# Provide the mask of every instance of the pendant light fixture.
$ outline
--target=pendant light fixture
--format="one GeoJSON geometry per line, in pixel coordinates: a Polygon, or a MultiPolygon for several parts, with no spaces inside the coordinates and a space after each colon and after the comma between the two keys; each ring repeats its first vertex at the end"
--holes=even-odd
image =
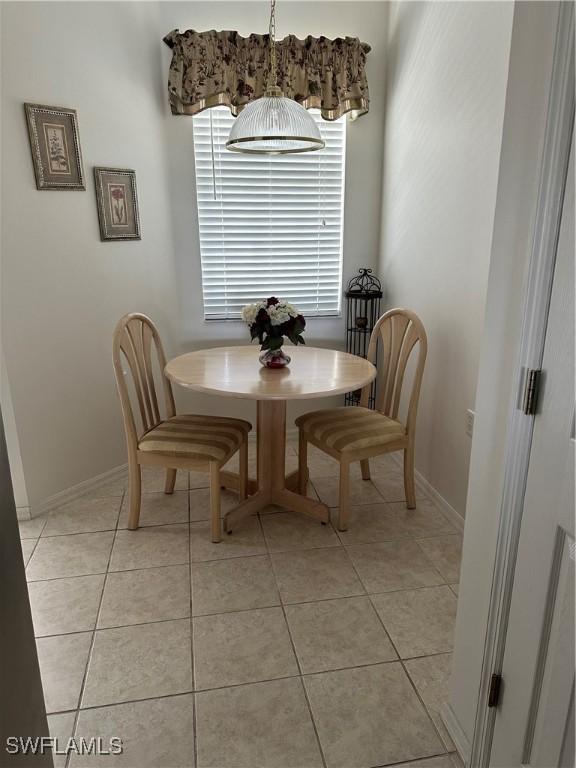
{"type": "Polygon", "coordinates": [[[277,85],[277,67],[275,37],[275,0],[271,0],[271,9],[269,29],[270,51],[270,66],[266,90],[262,97],[246,105],[234,122],[226,144],[228,150],[242,153],[275,155],[307,152],[323,148],[326,144],[321,137],[317,124],[307,110],[296,101],[285,96],[277,85]]]}

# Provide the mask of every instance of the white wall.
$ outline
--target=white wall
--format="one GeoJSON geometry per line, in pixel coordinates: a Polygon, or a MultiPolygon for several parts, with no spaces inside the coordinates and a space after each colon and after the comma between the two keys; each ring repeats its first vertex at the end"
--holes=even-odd
{"type": "Polygon", "coordinates": [[[128,310],[139,309],[154,316],[171,346],[176,313],[172,229],[164,129],[165,102],[156,5],[145,3],[3,3],[2,8],[2,338],[29,501],[33,505],[53,494],[125,462],[125,448],[111,365],[111,335],[117,319],[128,310]],[[87,191],[36,191],[24,114],[23,101],[77,108],[87,191]],[[142,228],[142,242],[100,243],[92,171],[94,165],[121,166],[136,169],[142,228]]]}
{"type": "Polygon", "coordinates": [[[554,2],[516,3],[515,11],[494,233],[489,274],[485,331],[481,349],[477,404],[478,419],[473,441],[461,577],[450,700],[451,712],[468,745],[472,739],[482,663],[504,478],[509,411],[515,407],[515,394],[512,389],[518,357],[528,260],[531,250],[553,57],[558,6],[554,2]]]}
{"type": "MultiPolygon", "coordinates": [[[[111,367],[111,335],[116,320],[127,311],[147,311],[160,325],[169,356],[196,347],[248,342],[243,324],[203,322],[191,118],[170,115],[166,87],[170,52],[161,39],[171,28],[236,28],[243,34],[267,31],[269,7],[266,2],[49,2],[27,3],[1,2],[2,20],[2,215],[2,338],[30,504],[34,506],[50,496],[125,462],[125,447],[111,367]],[[36,191],[22,104],[26,101],[77,108],[87,184],[86,192],[36,191]],[[136,169],[142,229],[142,242],[100,243],[92,173],[93,165],[123,166],[136,169]]],[[[278,35],[357,35],[373,47],[368,59],[371,112],[348,127],[343,279],[347,280],[361,266],[375,266],[379,241],[383,140],[386,4],[375,2],[283,3],[278,9],[278,35]]],[[[176,392],[181,407],[254,417],[253,403],[176,392]]],[[[340,345],[344,338],[342,319],[311,320],[307,334],[308,343],[340,345]]],[[[290,416],[326,402],[303,402],[290,416]]]]}
{"type": "Polygon", "coordinates": [[[406,306],[418,312],[428,332],[429,348],[418,419],[416,467],[460,515],[464,515],[471,439],[465,433],[466,411],[474,406],[494,212],[508,66],[512,13],[512,2],[395,2],[390,5],[388,36],[386,126],[380,272],[384,282],[386,306],[406,306]]]}

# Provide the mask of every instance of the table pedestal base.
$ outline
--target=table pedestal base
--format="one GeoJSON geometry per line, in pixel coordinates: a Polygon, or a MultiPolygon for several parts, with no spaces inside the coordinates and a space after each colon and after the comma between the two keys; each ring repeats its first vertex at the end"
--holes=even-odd
{"type": "MultiPolygon", "coordinates": [[[[234,524],[271,504],[275,504],[287,510],[307,515],[325,524],[329,521],[329,510],[325,504],[313,500],[294,492],[298,482],[298,472],[294,472],[285,477],[286,400],[263,400],[258,402],[257,419],[257,455],[258,477],[255,490],[253,480],[249,484],[249,492],[254,492],[251,496],[224,516],[224,528],[227,533],[231,533],[234,524]]],[[[233,487],[234,481],[232,473],[223,472],[222,481],[226,487],[233,487]]]]}

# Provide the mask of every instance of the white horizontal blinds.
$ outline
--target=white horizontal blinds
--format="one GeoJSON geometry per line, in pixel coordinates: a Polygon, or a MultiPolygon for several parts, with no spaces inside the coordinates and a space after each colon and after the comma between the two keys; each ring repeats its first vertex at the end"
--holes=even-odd
{"type": "Polygon", "coordinates": [[[197,191],[205,318],[210,319],[238,318],[243,305],[273,295],[278,295],[291,301],[307,316],[336,314],[340,312],[345,139],[346,127],[345,118],[332,122],[322,121],[318,112],[312,112],[327,146],[322,150],[300,154],[275,156],[238,154],[226,150],[225,143],[234,119],[226,107],[207,110],[193,117],[197,191]]]}

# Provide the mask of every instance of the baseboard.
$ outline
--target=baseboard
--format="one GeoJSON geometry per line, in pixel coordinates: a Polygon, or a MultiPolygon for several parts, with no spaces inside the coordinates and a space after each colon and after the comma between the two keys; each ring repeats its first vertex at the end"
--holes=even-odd
{"type": "Polygon", "coordinates": [[[31,519],[31,514],[29,506],[22,506],[20,507],[16,507],[17,520],[27,520],[31,519]]]}
{"type": "MultiPolygon", "coordinates": [[[[449,503],[425,477],[415,469],[415,483],[420,486],[425,493],[432,499],[452,524],[460,531],[464,531],[464,519],[449,503]]],[[[402,466],[402,456],[401,452],[397,452],[390,455],[400,468],[402,466]]]]}
{"type": "Polygon", "coordinates": [[[29,517],[35,517],[50,511],[55,508],[63,505],[89,492],[110,481],[115,479],[125,472],[127,468],[127,463],[77,484],[69,488],[55,494],[36,504],[32,504],[29,508],[29,517]]]}
{"type": "Polygon", "coordinates": [[[469,765],[471,750],[470,742],[452,708],[449,703],[445,703],[441,708],[440,712],[441,718],[454,744],[458,753],[466,766],[469,765]]]}
{"type": "Polygon", "coordinates": [[[448,519],[459,531],[463,531],[465,520],[447,501],[428,480],[421,475],[418,471],[415,471],[415,480],[431,498],[435,501],[437,505],[448,519]]]}

